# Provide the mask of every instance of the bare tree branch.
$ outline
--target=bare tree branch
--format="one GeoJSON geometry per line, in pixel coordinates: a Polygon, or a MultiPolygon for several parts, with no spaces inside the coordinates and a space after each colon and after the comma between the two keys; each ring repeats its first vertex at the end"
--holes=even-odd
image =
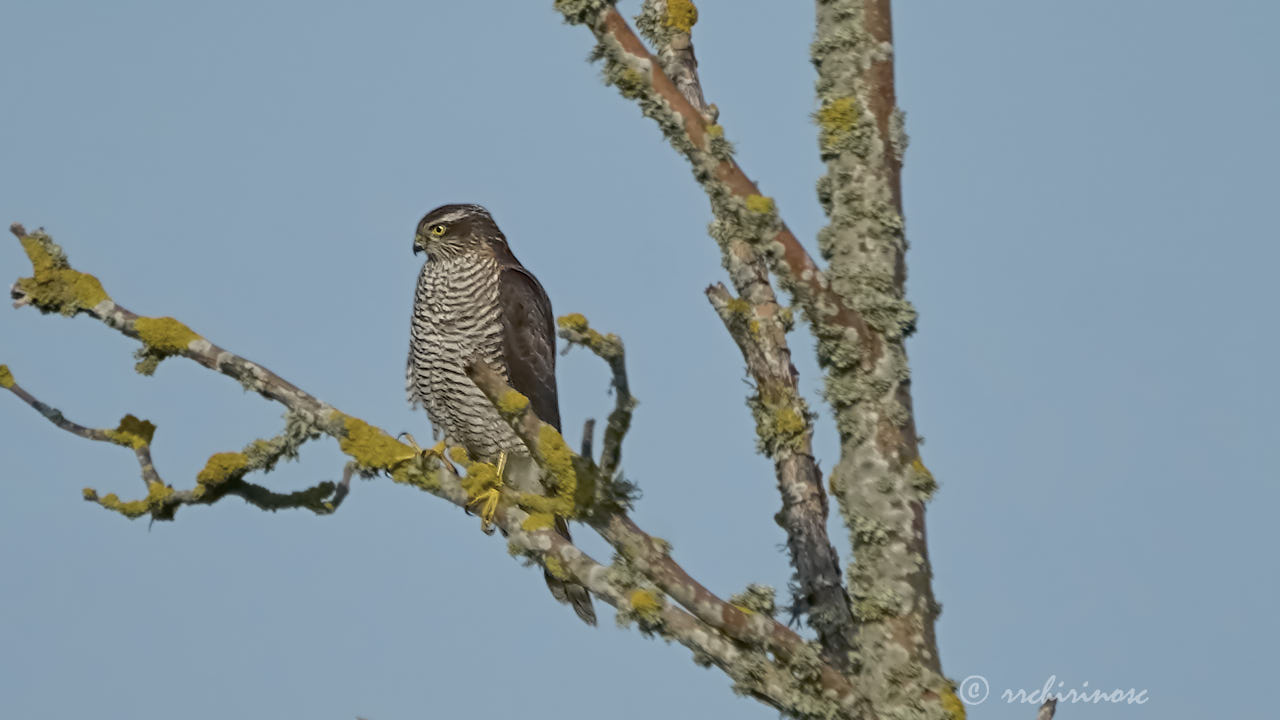
{"type": "MultiPolygon", "coordinates": [[[[734,680],[736,689],[793,716],[856,717],[852,712],[853,695],[848,684],[837,674],[835,684],[829,687],[819,682],[834,679],[825,674],[819,679],[809,666],[797,662],[781,666],[769,658],[767,651],[731,638],[685,610],[665,601],[660,591],[643,579],[632,565],[624,561],[609,567],[602,566],[556,532],[549,530],[527,531],[529,514],[514,505],[504,505],[495,519],[514,548],[560,577],[582,584],[596,597],[616,608],[621,618],[638,624],[641,630],[681,643],[693,651],[695,662],[717,666],[734,680]]],[[[811,662],[821,664],[814,653],[811,662]]]]}
{"type": "Polygon", "coordinates": [[[240,453],[221,453],[214,455],[198,477],[196,486],[188,490],[176,490],[161,479],[152,462],[150,448],[155,426],[149,422],[126,414],[114,430],[89,428],[68,420],[62,412],[40,401],[15,382],[9,367],[0,364],[0,388],[7,389],[59,428],[86,439],[116,444],[132,449],[138,461],[147,491],[146,497],[136,500],[120,500],[114,492],[101,496],[95,488],[87,487],[82,491],[85,499],[130,518],[149,515],[155,520],[172,520],[178,508],[183,505],[212,504],[227,496],[236,496],[263,510],[306,509],[321,515],[332,513],[339,507],[349,490],[350,468],[345,472],[343,480],[337,484],[326,481],[302,491],[282,495],[243,480],[244,475],[253,470],[269,470],[279,458],[294,455],[298,446],[312,435],[305,428],[295,440],[284,435],[269,441],[256,441],[240,453]]]}
{"type": "Polygon", "coordinates": [[[875,713],[888,716],[923,702],[930,707],[953,705],[954,693],[942,674],[934,628],[939,608],[933,593],[925,527],[925,504],[937,485],[920,458],[913,414],[905,340],[915,329],[916,311],[905,298],[905,236],[901,205],[900,166],[906,140],[895,99],[890,0],[818,0],[816,37],[811,47],[817,74],[819,148],[828,171],[818,184],[818,196],[831,222],[818,235],[819,248],[828,261],[829,288],[864,318],[868,329],[853,341],[816,322],[819,362],[827,369],[826,396],[834,411],[841,442],[841,459],[832,472],[831,488],[850,533],[855,559],[848,572],[862,662],[859,672],[875,713]]]}
{"type": "Polygon", "coordinates": [[[706,102],[697,74],[697,62],[690,33],[698,18],[697,7],[689,0],[645,0],[640,15],[636,17],[636,25],[656,49],[665,72],[673,81],[682,94],[701,115],[708,124],[714,124],[718,117],[718,109],[706,102]]]}
{"type": "MultiPolygon", "coordinates": [[[[785,664],[795,664],[820,681],[824,691],[834,692],[840,697],[849,697],[852,689],[842,674],[819,658],[818,654],[795,633],[771,617],[735,606],[721,599],[694,579],[670,557],[668,544],[645,533],[624,512],[582,513],[575,506],[574,516],[588,523],[617,550],[627,564],[648,577],[655,585],[704,623],[738,641],[758,645],[775,654],[785,664]]],[[[500,411],[540,465],[547,471],[553,491],[578,483],[576,478],[567,482],[564,475],[577,472],[556,459],[565,443],[554,428],[538,419],[526,400],[523,404],[515,399],[524,397],[508,385],[501,375],[482,361],[475,361],[468,368],[468,375],[500,411]]]]}
{"type": "MultiPolygon", "coordinates": [[[[736,164],[722,128],[709,122],[677,87],[612,6],[601,1],[559,4],[567,19],[590,26],[598,42],[596,54],[605,61],[605,78],[627,97],[636,99],[647,116],[654,118],[673,146],[692,162],[695,177],[708,194],[715,219],[710,232],[721,247],[724,265],[741,299],[739,308],[751,332],[735,336],[745,354],[763,361],[749,365],[759,393],[750,400],[756,418],[761,450],[774,460],[784,506],[779,518],[788,535],[788,547],[795,572],[796,610],[808,613],[810,624],[817,630],[827,660],[846,671],[851,669],[856,631],[834,548],[827,537],[825,489],[811,448],[812,418],[800,394],[785,335],[791,326],[790,311],[781,307],[770,284],[766,264],[771,259],[785,286],[795,294],[811,317],[854,325],[859,337],[867,331],[856,314],[846,317],[838,298],[831,297],[824,278],[779,218],[772,199],[764,197],[736,164]]],[[[642,18],[660,45],[672,37],[667,15],[678,5],[685,19],[696,13],[691,2],[667,3],[661,17],[656,16],[658,6],[651,3],[642,18]]],[[[677,30],[691,24],[679,20],[677,30]]]]}
{"type": "Polygon", "coordinates": [[[763,197],[734,161],[720,126],[707,124],[608,2],[581,0],[556,3],[568,21],[589,26],[597,41],[596,56],[604,60],[604,79],[638,104],[689,162],[710,200],[716,220],[712,228],[739,297],[756,307],[761,304],[753,293],[753,256],[740,251],[740,242],[763,251],[784,288],[793,293],[818,341],[818,361],[827,372],[826,397],[835,411],[843,452],[831,478],[858,560],[848,569],[859,664],[877,713],[894,714],[900,707],[939,702],[950,690],[941,673],[934,630],[938,607],[932,593],[923,508],[936,483],[919,458],[909,391],[909,372],[902,340],[914,330],[915,311],[904,298],[905,273],[899,166],[906,140],[894,98],[889,0],[817,0],[818,33],[811,49],[818,74],[820,146],[829,171],[819,184],[819,198],[832,220],[818,240],[830,270],[822,272],[780,221],[772,200],[763,197]],[[910,682],[884,683],[885,677],[910,678],[910,682]]]}
{"type": "MultiPolygon", "coordinates": [[[[597,39],[596,56],[605,61],[605,79],[627,97],[638,101],[646,115],[654,119],[673,146],[690,160],[696,178],[708,194],[716,219],[746,219],[745,212],[755,213],[766,227],[749,240],[763,247],[785,289],[794,294],[812,323],[853,330],[859,338],[870,338],[869,327],[859,313],[832,290],[826,276],[787,227],[781,222],[771,199],[762,196],[757,186],[733,159],[731,146],[725,141],[723,127],[709,123],[664,72],[659,61],[651,55],[620,14],[606,0],[557,0],[556,5],[568,23],[586,25],[597,39]]],[[[717,232],[716,240],[725,243],[717,232]]],[[[737,227],[748,223],[734,222],[737,227]]]]}
{"type": "Polygon", "coordinates": [[[0,387],[8,390],[59,428],[76,435],[91,440],[116,444],[132,449],[138,461],[144,485],[149,486],[154,483],[164,484],[156,471],[150,457],[149,447],[155,428],[153,424],[130,415],[124,416],[114,430],[98,429],[82,426],[66,418],[62,412],[40,401],[16,383],[11,371],[6,365],[0,365],[0,387]]]}
{"type": "Polygon", "coordinates": [[[828,512],[827,499],[821,485],[821,473],[811,451],[812,415],[798,392],[796,373],[787,348],[774,345],[775,335],[762,332],[761,315],[779,310],[778,305],[752,306],[749,302],[735,297],[721,284],[714,284],[705,291],[714,308],[739,347],[758,390],[751,403],[764,453],[773,459],[783,506],[776,519],[787,532],[789,553],[796,571],[797,597],[793,614],[807,614],[829,658],[838,658],[840,667],[851,667],[850,655],[853,651],[853,623],[847,595],[843,587],[838,556],[827,535],[825,524],[828,512]]]}
{"type": "Polygon", "coordinates": [[[633,411],[638,402],[631,393],[625,363],[625,350],[621,339],[612,333],[603,334],[591,328],[583,314],[570,314],[558,318],[559,336],[571,343],[565,350],[574,345],[585,347],[605,361],[609,365],[612,375],[612,387],[615,394],[615,409],[610,413],[605,430],[599,466],[601,475],[607,478],[613,478],[620,468],[622,443],[629,428],[633,411]]]}
{"type": "MultiPolygon", "coordinates": [[[[854,717],[855,693],[847,679],[820,659],[816,651],[788,629],[768,617],[728,605],[693,580],[666,555],[666,544],[645,534],[619,513],[595,515],[595,522],[614,529],[604,537],[620,549],[618,561],[607,567],[593,560],[539,517],[549,511],[560,511],[564,491],[571,495],[570,514],[576,506],[574,482],[559,486],[552,482],[552,498],[515,497],[516,502],[500,502],[494,521],[507,537],[510,549],[558,575],[579,583],[642,629],[686,645],[699,662],[716,665],[732,678],[740,691],[795,716],[854,717]],[[663,592],[686,607],[687,611],[665,601],[663,592]]],[[[217,346],[172,318],[146,318],[115,304],[94,277],[73,269],[61,249],[42,231],[28,233],[16,224],[13,228],[33,264],[34,276],[18,280],[11,292],[18,306],[32,305],[46,312],[85,313],[144,343],[144,351],[158,358],[181,355],[229,376],[282,405],[310,429],[334,437],[353,462],[347,468],[366,474],[385,472],[394,482],[411,485],[465,509],[475,501],[478,482],[497,473],[494,465],[469,461],[466,476],[458,476],[447,463],[429,465],[416,450],[382,431],[319,400],[257,364],[217,346]]],[[[578,463],[556,430],[543,424],[515,400],[523,398],[494,374],[485,385],[496,405],[522,434],[541,465],[552,475],[575,476],[578,463]]],[[[205,469],[223,476],[228,487],[236,487],[239,461],[215,454],[205,469]]],[[[0,379],[13,386],[12,376],[5,367],[0,379]]]]}
{"type": "Polygon", "coordinates": [[[582,437],[579,454],[585,458],[594,458],[594,434],[596,422],[594,418],[587,418],[584,422],[582,437]]]}

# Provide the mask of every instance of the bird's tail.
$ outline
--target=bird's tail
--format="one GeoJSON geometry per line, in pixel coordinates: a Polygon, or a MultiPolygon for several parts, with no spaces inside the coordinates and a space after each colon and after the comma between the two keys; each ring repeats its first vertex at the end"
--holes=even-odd
{"type": "MultiPolygon", "coordinates": [[[[589,625],[593,626],[597,625],[597,620],[590,595],[586,588],[581,585],[563,580],[554,576],[548,571],[544,571],[545,581],[555,599],[572,607],[580,619],[589,625]]],[[[567,523],[563,518],[557,517],[555,524],[556,530],[567,539],[571,539],[567,523]]]]}

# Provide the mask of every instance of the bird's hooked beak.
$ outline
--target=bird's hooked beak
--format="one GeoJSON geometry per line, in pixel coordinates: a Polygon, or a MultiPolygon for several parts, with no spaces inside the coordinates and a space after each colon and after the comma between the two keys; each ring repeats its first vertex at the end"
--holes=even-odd
{"type": "Polygon", "coordinates": [[[420,253],[425,252],[425,239],[419,234],[415,234],[415,237],[413,245],[413,253],[415,256],[420,253]]]}

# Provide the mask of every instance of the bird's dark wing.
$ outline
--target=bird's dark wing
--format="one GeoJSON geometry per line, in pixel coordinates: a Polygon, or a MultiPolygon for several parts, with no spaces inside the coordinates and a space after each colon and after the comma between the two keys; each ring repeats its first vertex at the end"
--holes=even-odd
{"type": "Polygon", "coordinates": [[[540,419],[560,430],[560,420],[555,373],[555,337],[554,320],[549,299],[539,282],[519,264],[504,264],[499,281],[499,300],[503,325],[503,353],[511,386],[529,398],[532,408],[540,419]]]}
{"type": "MultiPolygon", "coordinates": [[[[503,268],[499,281],[499,296],[503,325],[503,352],[511,385],[529,399],[532,408],[541,420],[561,429],[555,374],[555,338],[554,319],[549,299],[537,279],[521,266],[504,246],[503,268]]],[[[544,571],[544,579],[557,601],[571,605],[582,620],[593,627],[597,622],[590,596],[585,587],[559,579],[548,571],[544,571]]],[[[571,538],[566,518],[555,516],[555,530],[567,539],[571,538]]]]}

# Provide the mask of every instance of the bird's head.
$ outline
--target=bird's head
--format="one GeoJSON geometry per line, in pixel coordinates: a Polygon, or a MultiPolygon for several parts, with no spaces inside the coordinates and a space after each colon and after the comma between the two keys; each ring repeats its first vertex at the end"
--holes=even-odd
{"type": "Polygon", "coordinates": [[[504,237],[489,213],[483,206],[472,204],[450,204],[441,206],[427,213],[418,224],[413,247],[414,253],[425,252],[431,257],[450,257],[491,250],[492,243],[505,243],[504,237]]]}

